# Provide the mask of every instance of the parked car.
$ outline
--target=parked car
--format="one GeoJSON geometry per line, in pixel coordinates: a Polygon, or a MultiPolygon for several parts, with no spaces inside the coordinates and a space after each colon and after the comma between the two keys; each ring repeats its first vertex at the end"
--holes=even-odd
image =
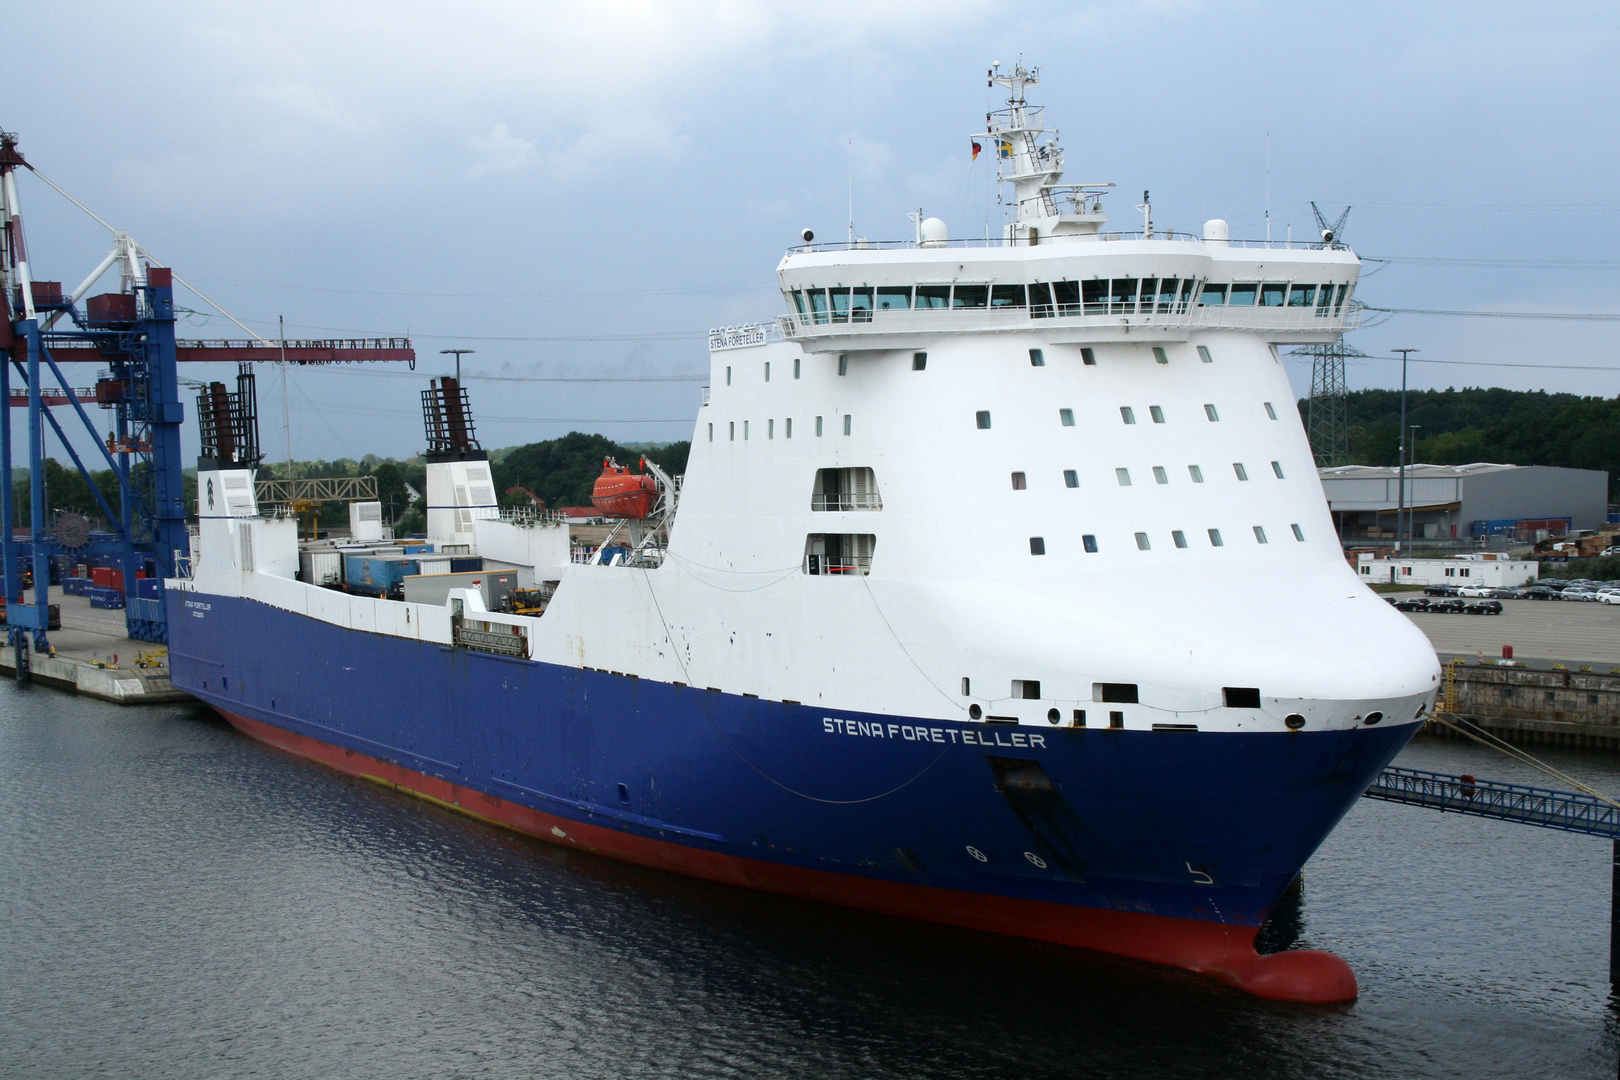
{"type": "Polygon", "coordinates": [[[1562,600],[1574,602],[1593,602],[1597,600],[1597,593],[1584,587],[1574,587],[1563,590],[1561,596],[1562,600]]]}
{"type": "Polygon", "coordinates": [[[1466,613],[1480,615],[1501,615],[1504,608],[1500,602],[1493,600],[1482,600],[1466,606],[1466,613]]]}
{"type": "Polygon", "coordinates": [[[1457,595],[1457,589],[1455,586],[1443,584],[1432,584],[1425,587],[1423,591],[1426,596],[1444,597],[1457,595]]]}
{"type": "Polygon", "coordinates": [[[1481,585],[1458,586],[1456,595],[1463,597],[1477,598],[1490,596],[1495,591],[1493,587],[1481,585]]]}
{"type": "Polygon", "coordinates": [[[1397,609],[1403,611],[1425,611],[1430,609],[1430,601],[1424,597],[1405,597],[1394,603],[1397,609]]]}
{"type": "Polygon", "coordinates": [[[1535,600],[1558,600],[1562,599],[1560,591],[1545,585],[1538,585],[1525,589],[1526,599],[1535,600]]]}
{"type": "Polygon", "coordinates": [[[1462,599],[1442,599],[1431,604],[1427,609],[1430,613],[1443,613],[1448,614],[1465,612],[1467,606],[1462,599]]]}
{"type": "Polygon", "coordinates": [[[1492,591],[1492,597],[1496,599],[1524,599],[1527,591],[1525,587],[1500,587],[1492,591]]]}
{"type": "Polygon", "coordinates": [[[1620,590],[1600,592],[1597,596],[1598,601],[1603,603],[1620,605],[1620,590]]]}

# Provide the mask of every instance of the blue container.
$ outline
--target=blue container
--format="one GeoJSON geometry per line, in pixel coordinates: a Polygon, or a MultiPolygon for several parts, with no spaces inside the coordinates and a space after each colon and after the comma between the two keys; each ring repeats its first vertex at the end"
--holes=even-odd
{"type": "Polygon", "coordinates": [[[471,572],[481,572],[484,568],[482,557],[461,557],[450,559],[450,572],[454,573],[471,572]]]}
{"type": "Polygon", "coordinates": [[[90,578],[68,577],[62,581],[63,592],[69,595],[83,596],[90,583],[90,578]]]}
{"type": "Polygon", "coordinates": [[[146,578],[136,580],[136,595],[142,599],[157,600],[161,599],[161,580],[154,578],[146,578]]]}
{"type": "Polygon", "coordinates": [[[430,554],[434,552],[434,548],[432,544],[409,544],[402,547],[403,554],[407,555],[430,554]]]}
{"type": "Polygon", "coordinates": [[[95,608],[114,609],[121,609],[125,607],[125,597],[122,591],[117,589],[94,587],[93,586],[86,590],[91,606],[95,608]]]}
{"type": "Polygon", "coordinates": [[[375,596],[387,596],[391,590],[402,589],[404,576],[419,574],[418,559],[400,556],[345,555],[345,581],[350,591],[375,596]]]}

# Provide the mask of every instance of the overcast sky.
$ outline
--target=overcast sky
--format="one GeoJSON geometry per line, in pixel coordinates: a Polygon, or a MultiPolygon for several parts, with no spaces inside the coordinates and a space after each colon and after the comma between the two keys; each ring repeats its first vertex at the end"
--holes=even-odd
{"type": "MultiPolygon", "coordinates": [[[[423,359],[417,372],[298,370],[288,391],[295,456],[411,455],[423,446],[417,392],[444,363],[437,350],[461,344],[482,442],[495,448],[587,429],[624,441],[689,438],[705,371],[706,328],[778,314],[772,269],[801,228],[843,236],[852,173],[856,232],[875,239],[908,237],[907,211],[921,207],[963,237],[984,233],[993,154],[970,162],[969,139],[991,101],[982,75],[991,61],[1039,63],[1044,82],[1030,94],[1062,134],[1072,181],[1117,181],[1108,209],[1119,228],[1134,228],[1136,193],[1152,189],[1156,225],[1196,232],[1205,217],[1228,217],[1235,237],[1264,237],[1269,136],[1272,236],[1312,234],[1311,199],[1333,214],[1353,204],[1345,238],[1369,260],[1358,296],[1377,307],[1516,312],[1618,313],[1620,194],[1616,189],[1620,8],[1612,4],[1116,2],[1106,3],[542,3],[535,0],[94,4],[69,1],[9,8],[9,49],[0,119],[35,166],[257,331],[316,337],[411,334],[423,359]],[[625,381],[535,382],[579,376],[625,381]]],[[[1350,342],[1371,355],[1416,346],[1412,385],[1538,388],[1615,396],[1620,323],[1398,315],[1354,333],[1350,342]]],[[[35,276],[75,285],[107,249],[106,232],[33,177],[20,182],[35,276]]],[[[265,442],[275,458],[285,453],[279,380],[266,370],[260,388],[265,442]]],[[[1399,364],[1372,358],[1350,368],[1351,387],[1398,385],[1399,364]]],[[[219,315],[188,315],[182,337],[243,337],[219,315]]],[[[1301,394],[1309,387],[1309,362],[1293,365],[1301,394]]],[[[181,288],[180,303],[206,313],[208,306],[181,288]]]]}

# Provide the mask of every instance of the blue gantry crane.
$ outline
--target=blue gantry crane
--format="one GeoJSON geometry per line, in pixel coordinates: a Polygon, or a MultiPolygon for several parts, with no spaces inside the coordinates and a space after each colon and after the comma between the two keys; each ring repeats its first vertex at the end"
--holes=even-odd
{"type": "Polygon", "coordinates": [[[71,294],[57,282],[36,281],[31,271],[17,187],[17,171],[33,169],[18,150],[16,134],[0,132],[0,286],[7,315],[0,323],[0,397],[7,401],[0,418],[0,556],[5,638],[13,652],[18,679],[27,679],[29,651],[48,651],[51,616],[49,597],[53,555],[94,560],[120,569],[128,636],[147,642],[167,641],[161,581],[188,573],[189,533],[183,487],[179,361],[239,363],[238,391],[230,395],[220,383],[209,384],[198,400],[203,456],[253,466],[259,461],[250,363],[263,360],[303,365],[382,360],[415,362],[409,339],[180,341],[176,338],[173,270],[158,264],[127,234],[114,231],[112,250],[71,294]],[[76,513],[50,519],[44,469],[46,432],[54,434],[85,481],[110,529],[97,533],[76,513]],[[12,406],[25,409],[29,483],[27,529],[18,535],[13,476],[12,406]],[[91,393],[71,389],[62,365],[89,362],[105,369],[91,393]],[[52,406],[72,409],[67,428],[82,428],[98,455],[89,463],[83,460],[52,406]],[[90,465],[111,469],[118,481],[118,506],[113,506],[94,482],[90,465]],[[121,279],[117,292],[86,295],[115,266],[121,279]],[[112,412],[112,431],[103,439],[86,405],[112,412]],[[146,569],[157,583],[144,595],[136,588],[137,572],[146,569]],[[31,578],[33,599],[23,602],[31,578]],[[45,386],[47,372],[59,388],[45,386]]]}

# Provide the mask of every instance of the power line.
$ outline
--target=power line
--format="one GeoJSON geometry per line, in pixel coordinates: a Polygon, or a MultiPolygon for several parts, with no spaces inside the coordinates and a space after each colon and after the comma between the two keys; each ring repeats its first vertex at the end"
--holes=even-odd
{"type": "MultiPolygon", "coordinates": [[[[499,293],[481,292],[471,293],[349,289],[314,285],[256,282],[224,278],[199,278],[216,283],[247,287],[354,295],[417,298],[473,299],[554,299],[616,297],[624,295],[624,289],[580,291],[542,291],[519,293],[499,293]]],[[[663,295],[717,293],[744,291],[777,291],[779,287],[773,283],[756,281],[748,284],[724,284],[681,286],[661,288],[636,288],[637,295],[663,295]]]]}
{"type": "Polygon", "coordinates": [[[1364,306],[1364,310],[1390,314],[1402,314],[1494,318],[1513,318],[1567,321],[1620,321],[1620,312],[1601,313],[1547,312],[1518,312],[1470,310],[1392,308],[1364,306]]]}
{"type": "Polygon", "coordinates": [[[1390,264],[1414,264],[1447,265],[1488,268],[1583,270],[1611,270],[1620,269],[1620,260],[1573,260],[1466,258],[1460,257],[1378,256],[1360,255],[1361,261],[1390,264]]]}
{"type": "MultiPolygon", "coordinates": [[[[1620,372],[1620,366],[1515,363],[1511,362],[1444,360],[1428,358],[1409,361],[1415,364],[1433,364],[1453,366],[1516,368],[1538,370],[1567,370],[1620,372]]],[[[1400,357],[1369,354],[1360,354],[1365,359],[1399,361],[1400,357]]]]}

